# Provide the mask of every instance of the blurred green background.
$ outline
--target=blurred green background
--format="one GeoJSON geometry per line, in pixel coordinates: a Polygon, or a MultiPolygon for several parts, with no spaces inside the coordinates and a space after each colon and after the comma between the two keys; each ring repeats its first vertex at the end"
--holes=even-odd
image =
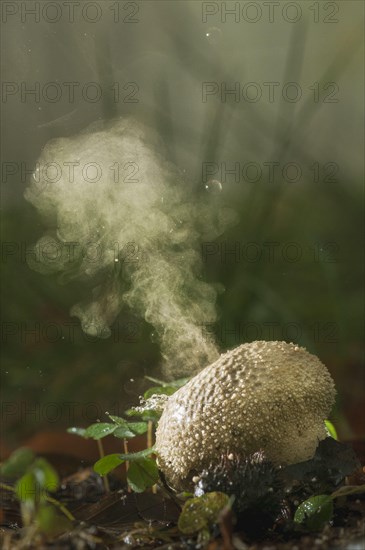
{"type": "Polygon", "coordinates": [[[332,372],[339,394],[335,418],[342,437],[364,436],[363,303],[363,37],[363,2],[324,2],[297,1],[299,20],[286,1],[278,3],[272,23],[262,3],[256,23],[254,7],[240,1],[240,11],[224,20],[221,3],[141,1],[120,4],[119,21],[113,21],[112,2],[99,2],[102,16],[93,23],[77,8],[73,24],[64,11],[59,21],[51,23],[41,14],[39,23],[28,15],[23,22],[19,13],[3,21],[4,66],[2,79],[19,87],[58,82],[64,92],[58,102],[19,93],[4,94],[2,163],[14,163],[14,174],[6,165],[2,180],[2,416],[6,445],[17,445],[37,431],[90,423],[106,411],[120,411],[138,400],[140,384],[134,381],[146,374],[158,376],[161,358],[158,343],[153,341],[153,328],[128,310],[121,313],[108,340],[92,340],[83,334],[76,319],[69,318],[69,308],[91,291],[85,283],[61,284],[56,278],[31,271],[25,260],[24,249],[45,232],[36,210],[23,199],[24,188],[41,150],[50,138],[73,135],[97,119],[131,115],[156,128],[164,141],[170,158],[194,184],[195,193],[235,209],[240,222],[219,238],[213,248],[202,243],[203,279],[225,285],[218,299],[219,322],[206,329],[215,334],[222,352],[245,341],[279,339],[297,342],[319,356],[332,372]],[[99,83],[103,91],[100,101],[90,103],[77,91],[73,103],[67,97],[65,82],[99,83]],[[262,97],[254,102],[230,95],[222,102],[221,85],[232,88],[237,82],[241,91],[246,83],[256,83],[249,91],[262,90],[262,97]],[[229,170],[238,162],[241,169],[253,162],[263,170],[257,181],[250,171],[237,182],[232,174],[224,174],[223,162],[229,170]],[[204,178],[204,163],[214,163],[217,172],[211,177],[222,182],[222,191],[211,197],[215,189],[204,178]],[[290,81],[299,84],[302,96],[296,101],[283,100],[283,86],[290,81]],[[299,165],[303,174],[296,182],[292,171],[281,173],[288,162],[299,165]],[[220,91],[202,99],[203,82],[215,83],[220,91]],[[137,103],[126,102],[129,83],[137,84],[137,103]],[[273,180],[269,177],[267,162],[279,163],[273,180]],[[268,83],[276,82],[274,99],[268,94],[268,83]],[[114,102],[116,81],[121,92],[118,102],[114,102]],[[333,90],[336,102],[324,101],[333,90]],[[215,12],[207,15],[207,3],[215,12]]]}

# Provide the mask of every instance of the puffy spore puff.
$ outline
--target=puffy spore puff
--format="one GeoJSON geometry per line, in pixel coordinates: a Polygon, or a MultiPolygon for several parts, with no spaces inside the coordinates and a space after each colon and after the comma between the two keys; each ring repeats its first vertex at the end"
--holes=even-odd
{"type": "Polygon", "coordinates": [[[44,147],[24,197],[35,206],[44,219],[48,232],[34,245],[33,254],[28,255],[30,267],[44,274],[57,274],[63,283],[72,280],[79,281],[85,300],[72,306],[70,314],[80,319],[82,329],[91,336],[105,338],[111,335],[112,326],[123,309],[143,318],[152,326],[164,360],[163,370],[166,377],[171,378],[194,374],[219,357],[218,347],[204,327],[217,320],[215,304],[218,288],[202,280],[201,243],[212,241],[234,222],[235,216],[231,210],[211,201],[208,195],[196,193],[181,170],[170,162],[163,143],[154,130],[132,118],[119,118],[114,120],[97,122],[75,136],[51,140],[44,147]]]}

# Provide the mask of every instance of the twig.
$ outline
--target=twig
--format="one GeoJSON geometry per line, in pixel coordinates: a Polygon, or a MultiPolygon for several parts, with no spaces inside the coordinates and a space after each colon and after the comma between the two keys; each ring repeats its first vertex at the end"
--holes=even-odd
{"type": "Polygon", "coordinates": [[[234,547],[232,543],[232,511],[230,507],[226,506],[220,514],[219,519],[219,526],[223,541],[223,550],[234,550],[234,547]]]}
{"type": "Polygon", "coordinates": [[[76,519],[70,511],[60,502],[54,498],[49,496],[47,496],[45,497],[48,502],[54,505],[71,521],[75,521],[76,519]]]}
{"type": "Polygon", "coordinates": [[[150,420],[148,420],[147,439],[147,446],[148,448],[152,448],[153,446],[153,422],[150,420]]]}
{"type": "MultiPolygon", "coordinates": [[[[100,458],[102,458],[105,456],[104,449],[102,443],[103,442],[99,439],[98,438],[97,442],[100,458]]],[[[107,475],[103,476],[103,480],[105,491],[105,492],[109,493],[110,491],[110,487],[108,478],[107,475]]]]}
{"type": "MultiPolygon", "coordinates": [[[[153,422],[150,420],[148,420],[147,439],[147,448],[152,448],[153,446],[153,422]]],[[[155,483],[152,487],[152,492],[153,494],[157,494],[157,487],[155,483]]]]}
{"type": "Polygon", "coordinates": [[[160,380],[149,376],[147,375],[145,375],[144,378],[157,384],[161,386],[165,386],[166,384],[166,382],[160,380]]]}
{"type": "MultiPolygon", "coordinates": [[[[125,461],[125,467],[127,479],[127,492],[130,493],[131,493],[131,489],[128,483],[128,475],[127,477],[129,466],[129,461],[125,461]]],[[[126,438],[124,438],[123,442],[124,454],[128,454],[128,442],[126,438]]]]}

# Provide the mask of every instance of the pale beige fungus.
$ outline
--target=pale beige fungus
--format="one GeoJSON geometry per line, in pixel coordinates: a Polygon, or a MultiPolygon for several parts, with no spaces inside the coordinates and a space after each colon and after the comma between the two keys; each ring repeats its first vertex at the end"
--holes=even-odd
{"type": "Polygon", "coordinates": [[[328,416],[334,403],[335,395],[334,383],[328,371],[318,358],[301,347],[283,342],[258,341],[242,345],[220,356],[218,360],[204,369],[168,399],[156,431],[156,445],[159,466],[169,483],[177,489],[187,485],[195,473],[200,471],[204,465],[219,458],[223,452],[239,452],[245,456],[262,448],[270,460],[277,464],[290,464],[310,459],[314,454],[319,441],[326,437],[324,421],[328,416]]]}

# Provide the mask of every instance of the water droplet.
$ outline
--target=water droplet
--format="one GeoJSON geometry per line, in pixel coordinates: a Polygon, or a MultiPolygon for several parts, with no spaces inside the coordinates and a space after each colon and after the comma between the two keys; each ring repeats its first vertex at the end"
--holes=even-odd
{"type": "Polygon", "coordinates": [[[212,180],[208,180],[205,185],[205,189],[208,193],[213,194],[219,194],[222,190],[223,188],[221,182],[215,179],[210,179],[212,180]]]}
{"type": "Polygon", "coordinates": [[[222,30],[217,27],[211,27],[206,31],[205,35],[207,40],[211,46],[216,46],[220,43],[222,36],[222,30]]]}

